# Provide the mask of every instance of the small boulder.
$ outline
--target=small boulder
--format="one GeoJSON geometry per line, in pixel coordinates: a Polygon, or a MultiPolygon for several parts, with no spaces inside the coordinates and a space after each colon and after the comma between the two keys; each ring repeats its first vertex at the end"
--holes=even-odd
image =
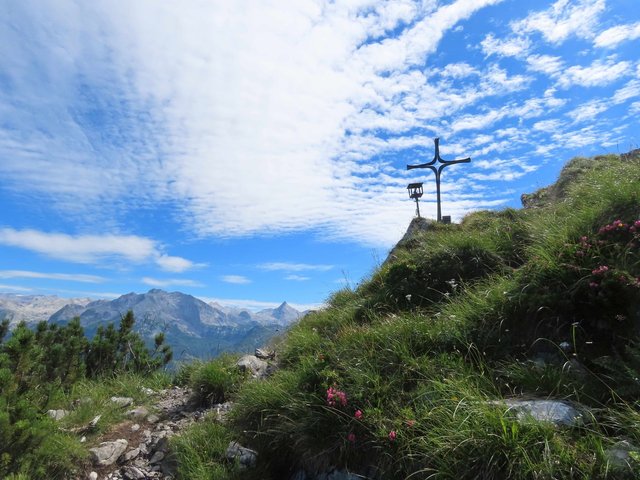
{"type": "Polygon", "coordinates": [[[630,454],[633,452],[637,455],[640,451],[632,444],[626,440],[618,441],[610,448],[605,451],[605,456],[611,466],[616,469],[631,468],[632,459],[630,454]]]}
{"type": "Polygon", "coordinates": [[[519,421],[525,421],[530,418],[539,421],[543,421],[550,422],[557,426],[576,426],[584,421],[583,415],[578,409],[564,401],[552,400],[532,400],[508,399],[503,402],[509,407],[509,410],[515,412],[516,416],[519,421]]]}
{"type": "Polygon", "coordinates": [[[114,396],[110,398],[110,401],[121,407],[127,407],[133,404],[133,398],[129,397],[120,397],[114,396]]]}
{"type": "Polygon", "coordinates": [[[161,418],[157,415],[155,414],[151,414],[147,416],[147,420],[148,422],[153,424],[157,423],[160,419],[161,418]]]}
{"type": "Polygon", "coordinates": [[[65,417],[69,412],[66,410],[61,409],[58,409],[54,410],[48,410],[47,413],[50,417],[57,421],[58,421],[65,417]]]}
{"type": "Polygon", "coordinates": [[[123,475],[125,479],[130,480],[142,480],[148,478],[147,476],[141,469],[134,466],[128,466],[123,468],[123,475]]]}
{"type": "Polygon", "coordinates": [[[98,478],[98,474],[96,472],[92,471],[93,472],[90,472],[87,478],[89,479],[87,480],[97,480],[98,478]]]}
{"type": "Polygon", "coordinates": [[[136,448],[130,450],[123,454],[120,460],[124,463],[126,463],[134,459],[139,456],[140,452],[140,448],[136,448]]]}
{"type": "Polygon", "coordinates": [[[237,361],[236,365],[240,370],[244,372],[248,372],[255,378],[262,378],[266,376],[268,372],[268,363],[265,361],[260,359],[254,355],[245,355],[237,361]]]}
{"type": "Polygon", "coordinates": [[[124,453],[129,443],[124,439],[119,439],[112,442],[104,442],[100,444],[100,446],[89,449],[94,466],[109,466],[116,462],[119,457],[124,453]]]}
{"type": "Polygon", "coordinates": [[[231,461],[238,461],[239,465],[244,468],[256,466],[257,458],[258,453],[253,450],[241,446],[238,442],[232,441],[229,445],[225,453],[226,458],[231,461]]]}
{"type": "Polygon", "coordinates": [[[126,416],[133,418],[143,418],[150,414],[147,408],[143,406],[140,406],[126,412],[126,416]]]}
{"type": "Polygon", "coordinates": [[[275,357],[275,351],[266,349],[256,348],[255,351],[255,357],[262,360],[273,360],[275,357]]]}

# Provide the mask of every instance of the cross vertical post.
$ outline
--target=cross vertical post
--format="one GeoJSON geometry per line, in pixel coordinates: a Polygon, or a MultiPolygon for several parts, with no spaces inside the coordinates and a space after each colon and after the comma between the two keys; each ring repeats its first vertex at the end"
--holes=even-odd
{"type": "Polygon", "coordinates": [[[414,165],[407,165],[407,170],[410,170],[418,168],[428,168],[434,172],[436,179],[437,209],[437,221],[441,222],[442,218],[441,211],[441,200],[440,179],[442,171],[447,166],[460,163],[470,163],[471,158],[467,158],[456,160],[445,160],[440,157],[439,148],[439,138],[434,138],[435,148],[435,154],[433,160],[424,164],[414,165]]]}

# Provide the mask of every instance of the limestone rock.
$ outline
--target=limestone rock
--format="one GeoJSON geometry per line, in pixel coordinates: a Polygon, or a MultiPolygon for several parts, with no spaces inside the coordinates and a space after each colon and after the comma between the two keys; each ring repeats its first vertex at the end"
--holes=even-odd
{"type": "Polygon", "coordinates": [[[120,397],[114,396],[110,398],[110,401],[121,407],[127,407],[133,404],[133,398],[129,397],[120,397]]]}
{"type": "Polygon", "coordinates": [[[254,355],[245,355],[237,361],[236,365],[241,371],[245,371],[250,373],[254,378],[262,378],[266,376],[268,372],[268,363],[260,359],[254,355]]]}
{"type": "Polygon", "coordinates": [[[116,462],[119,457],[127,450],[128,442],[124,439],[119,439],[112,442],[104,442],[100,444],[100,446],[89,449],[92,458],[93,464],[97,466],[109,466],[116,462]]]}
{"type": "Polygon", "coordinates": [[[126,412],[126,416],[133,418],[143,418],[150,414],[147,408],[143,406],[140,406],[126,412]]]}
{"type": "Polygon", "coordinates": [[[55,410],[48,410],[47,413],[50,417],[57,421],[60,420],[70,413],[66,410],[61,409],[57,409],[55,410]]]}
{"type": "Polygon", "coordinates": [[[626,440],[621,441],[617,442],[610,448],[605,451],[605,456],[612,467],[616,469],[627,468],[631,468],[631,459],[630,452],[640,453],[637,447],[626,440]]]}
{"type": "Polygon", "coordinates": [[[255,357],[262,360],[273,360],[275,357],[275,351],[266,349],[256,348],[255,351],[255,357]]]}
{"type": "Polygon", "coordinates": [[[147,478],[147,476],[141,469],[134,466],[128,466],[123,469],[123,475],[125,479],[130,480],[142,480],[147,478]]]}
{"type": "Polygon", "coordinates": [[[161,418],[157,415],[155,414],[151,414],[147,416],[147,420],[148,422],[153,424],[157,423],[160,419],[161,418]]]}
{"type": "Polygon", "coordinates": [[[98,474],[96,472],[92,471],[93,472],[90,472],[87,478],[89,479],[87,480],[97,480],[98,478],[98,474]]]}
{"type": "Polygon", "coordinates": [[[242,446],[238,443],[233,440],[229,445],[225,453],[226,458],[231,461],[238,461],[241,467],[252,467],[256,465],[257,459],[257,452],[242,446]]]}
{"type": "Polygon", "coordinates": [[[137,449],[132,449],[122,455],[121,461],[124,463],[128,462],[136,458],[140,453],[140,448],[135,448],[137,449]]]}
{"type": "Polygon", "coordinates": [[[508,406],[510,410],[516,413],[516,416],[519,421],[525,421],[530,418],[539,421],[545,421],[550,422],[558,426],[574,426],[581,423],[584,420],[583,415],[579,410],[568,403],[563,401],[553,400],[532,400],[508,399],[503,402],[508,406]]]}

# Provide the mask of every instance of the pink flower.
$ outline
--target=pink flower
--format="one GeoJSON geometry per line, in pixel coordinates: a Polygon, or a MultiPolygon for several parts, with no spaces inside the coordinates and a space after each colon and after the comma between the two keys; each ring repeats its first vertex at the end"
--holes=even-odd
{"type": "Polygon", "coordinates": [[[599,287],[599,284],[596,282],[590,282],[589,285],[590,288],[595,289],[599,287]]]}
{"type": "Polygon", "coordinates": [[[592,274],[595,275],[604,275],[609,269],[609,267],[605,265],[601,265],[592,271],[592,274]]]}
{"type": "Polygon", "coordinates": [[[393,430],[389,432],[388,437],[390,441],[395,441],[397,436],[396,432],[393,430]]]}
{"type": "Polygon", "coordinates": [[[333,387],[328,387],[326,394],[326,400],[328,405],[333,407],[339,404],[342,406],[347,406],[347,398],[346,393],[337,389],[333,387]]]}
{"type": "Polygon", "coordinates": [[[411,419],[409,420],[407,420],[406,423],[408,427],[413,427],[415,424],[416,423],[415,420],[411,419]]]}
{"type": "Polygon", "coordinates": [[[356,410],[354,417],[359,420],[363,417],[363,412],[360,410],[356,410]]]}
{"type": "Polygon", "coordinates": [[[355,443],[356,439],[356,435],[352,432],[347,435],[347,440],[352,443],[355,443]]]}

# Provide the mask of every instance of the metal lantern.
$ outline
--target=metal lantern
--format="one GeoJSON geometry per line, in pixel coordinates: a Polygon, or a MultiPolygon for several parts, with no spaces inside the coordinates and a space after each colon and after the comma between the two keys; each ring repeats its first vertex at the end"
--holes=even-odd
{"type": "Polygon", "coordinates": [[[419,202],[419,198],[421,198],[423,194],[423,183],[412,183],[407,186],[409,198],[414,199],[416,203],[417,213],[418,218],[420,218],[419,202]]]}

